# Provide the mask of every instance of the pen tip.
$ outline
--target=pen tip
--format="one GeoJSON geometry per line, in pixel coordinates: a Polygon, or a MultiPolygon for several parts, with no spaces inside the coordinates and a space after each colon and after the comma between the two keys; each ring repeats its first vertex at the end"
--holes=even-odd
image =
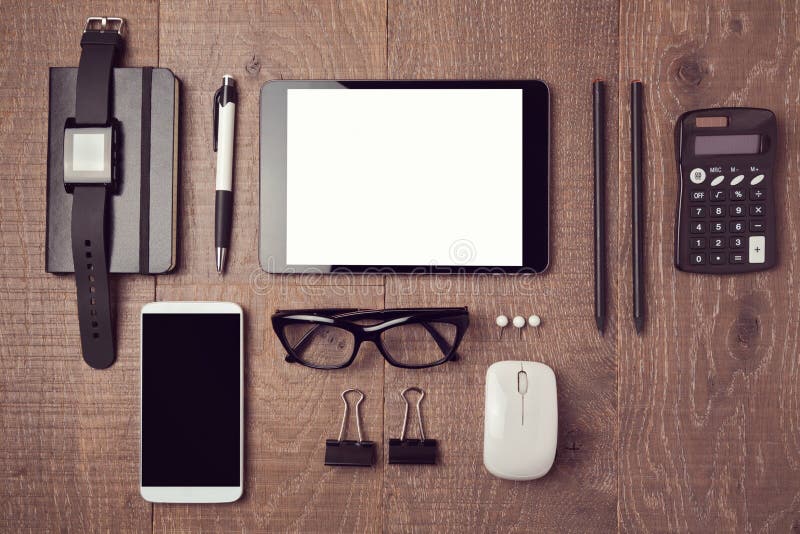
{"type": "Polygon", "coordinates": [[[644,318],[640,316],[641,317],[635,317],[635,324],[636,332],[639,336],[642,333],[644,325],[644,318]]]}
{"type": "Polygon", "coordinates": [[[597,328],[601,336],[605,335],[604,334],[604,318],[596,315],[595,319],[597,328]]]}
{"type": "Polygon", "coordinates": [[[226,249],[221,247],[216,247],[216,268],[218,273],[222,273],[223,266],[224,266],[226,254],[226,249]]]}

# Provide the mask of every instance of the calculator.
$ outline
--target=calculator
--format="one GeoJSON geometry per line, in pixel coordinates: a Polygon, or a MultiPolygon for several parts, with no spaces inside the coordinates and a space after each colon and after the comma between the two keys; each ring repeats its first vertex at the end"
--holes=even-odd
{"type": "Polygon", "coordinates": [[[747,108],[715,108],[687,112],[679,117],[675,130],[675,146],[679,179],[675,236],[675,265],[679,270],[696,273],[733,274],[770,269],[776,262],[775,154],[777,143],[777,124],[775,114],[767,109],[747,108]]]}

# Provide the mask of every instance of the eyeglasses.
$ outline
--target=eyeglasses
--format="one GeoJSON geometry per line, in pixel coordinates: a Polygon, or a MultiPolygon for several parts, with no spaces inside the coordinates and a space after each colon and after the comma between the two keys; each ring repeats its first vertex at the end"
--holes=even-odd
{"type": "Polygon", "coordinates": [[[346,309],[277,310],[272,316],[273,329],[288,353],[285,357],[286,362],[296,362],[316,369],[335,369],[344,368],[352,364],[363,342],[370,341],[376,345],[383,356],[391,365],[403,368],[422,368],[435,366],[459,358],[456,351],[469,324],[468,309],[464,308],[437,308],[370,310],[346,309]]]}

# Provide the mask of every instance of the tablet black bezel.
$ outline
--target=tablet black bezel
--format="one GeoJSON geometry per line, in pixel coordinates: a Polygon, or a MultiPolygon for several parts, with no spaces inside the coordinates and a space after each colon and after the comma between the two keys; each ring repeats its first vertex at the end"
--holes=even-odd
{"type": "Polygon", "coordinates": [[[549,218],[550,146],[550,98],[548,85],[539,80],[362,80],[355,81],[292,80],[273,80],[262,85],[260,107],[260,199],[259,258],[262,269],[271,273],[432,273],[455,274],[469,273],[512,274],[539,273],[545,271],[549,264],[549,218]],[[290,265],[286,263],[286,117],[287,89],[329,89],[523,89],[523,166],[522,218],[523,266],[407,265],[290,265]]]}

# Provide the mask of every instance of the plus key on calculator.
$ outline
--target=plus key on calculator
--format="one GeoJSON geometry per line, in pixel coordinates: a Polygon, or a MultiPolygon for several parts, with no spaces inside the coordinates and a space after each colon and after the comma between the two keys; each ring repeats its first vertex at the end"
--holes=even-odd
{"type": "Polygon", "coordinates": [[[719,274],[734,274],[768,269],[776,264],[775,187],[775,152],[777,144],[777,125],[774,113],[766,109],[748,108],[716,108],[686,112],[678,120],[674,131],[679,183],[675,235],[675,264],[678,269],[689,272],[719,274]]]}

